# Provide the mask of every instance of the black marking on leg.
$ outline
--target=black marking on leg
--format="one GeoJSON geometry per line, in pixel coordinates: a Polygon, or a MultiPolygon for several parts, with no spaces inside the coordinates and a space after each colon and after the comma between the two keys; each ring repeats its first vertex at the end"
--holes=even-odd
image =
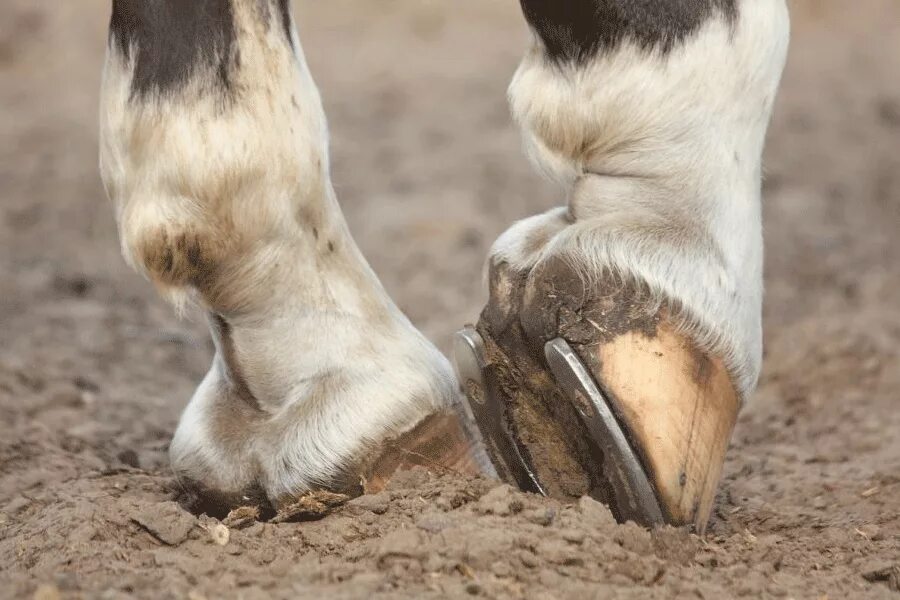
{"type": "Polygon", "coordinates": [[[217,82],[226,90],[230,88],[229,76],[233,49],[236,45],[234,15],[232,0],[113,0],[112,14],[110,24],[110,39],[127,59],[133,59],[132,93],[140,97],[151,93],[165,93],[184,86],[199,69],[206,68],[216,74],[217,82]]]}
{"type": "Polygon", "coordinates": [[[585,62],[601,52],[611,50],[626,40],[631,40],[646,50],[658,50],[664,55],[683,42],[711,18],[721,14],[732,23],[737,17],[737,0],[520,0],[524,15],[543,42],[548,56],[554,61],[585,62]]]}

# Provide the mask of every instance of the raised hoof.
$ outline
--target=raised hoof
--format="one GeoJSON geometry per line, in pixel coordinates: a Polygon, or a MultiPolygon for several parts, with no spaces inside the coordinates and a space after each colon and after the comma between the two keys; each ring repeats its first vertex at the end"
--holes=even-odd
{"type": "Polygon", "coordinates": [[[635,333],[622,335],[602,344],[579,345],[580,354],[562,337],[548,341],[544,348],[542,364],[515,364],[496,343],[469,326],[457,335],[455,355],[460,382],[499,476],[527,491],[567,498],[585,492],[607,503],[621,522],[630,520],[648,527],[670,524],[678,526],[691,525],[701,534],[706,528],[739,403],[724,367],[698,352],[687,339],[660,322],[655,337],[635,333]]]}

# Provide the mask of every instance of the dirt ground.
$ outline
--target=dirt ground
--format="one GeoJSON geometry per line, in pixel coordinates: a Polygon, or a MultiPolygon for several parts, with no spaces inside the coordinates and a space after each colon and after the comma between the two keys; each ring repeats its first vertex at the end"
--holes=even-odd
{"type": "MultiPolygon", "coordinates": [[[[177,504],[164,452],[181,410],[206,368],[212,351],[201,319],[181,321],[119,257],[112,215],[97,175],[97,98],[109,0],[2,0],[0,12],[0,597],[175,598],[456,598],[900,598],[900,151],[900,4],[894,0],[813,0],[793,2],[793,46],[766,158],[767,297],[765,310],[766,362],[760,389],[740,418],[709,534],[702,540],[677,529],[652,533],[614,524],[607,510],[589,499],[569,507],[487,483],[412,472],[381,494],[355,500],[324,520],[302,523],[220,522],[185,512],[177,504]]],[[[480,271],[489,243],[513,221],[558,203],[555,192],[531,173],[508,115],[503,93],[528,36],[514,1],[331,0],[297,5],[305,49],[324,96],[333,132],[334,173],[339,196],[356,238],[400,306],[446,351],[452,331],[476,316],[485,298],[480,271]]]]}

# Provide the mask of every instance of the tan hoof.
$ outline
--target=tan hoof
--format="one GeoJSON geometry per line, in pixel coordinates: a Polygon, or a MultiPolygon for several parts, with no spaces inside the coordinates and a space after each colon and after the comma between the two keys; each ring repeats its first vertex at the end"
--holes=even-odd
{"type": "Polygon", "coordinates": [[[375,458],[364,465],[360,477],[364,493],[376,493],[382,490],[396,473],[416,467],[422,467],[438,473],[451,473],[469,476],[492,472],[489,463],[475,442],[475,437],[467,429],[465,416],[452,413],[439,413],[426,418],[410,431],[384,443],[375,458]]]}
{"type": "Polygon", "coordinates": [[[628,332],[595,347],[582,347],[579,353],[599,384],[607,401],[627,432],[653,486],[667,523],[678,525],[693,525],[700,534],[704,531],[710,517],[727,450],[739,408],[738,396],[722,363],[697,350],[692,341],[674,331],[668,323],[661,321],[653,338],[639,332],[628,332]]]}
{"type": "Polygon", "coordinates": [[[688,337],[677,332],[665,309],[641,310],[642,294],[632,287],[608,284],[593,295],[565,287],[572,282],[565,270],[527,281],[501,267],[492,272],[492,299],[477,328],[462,332],[457,340],[456,360],[461,382],[492,461],[500,477],[524,489],[570,500],[588,494],[608,504],[620,521],[631,520],[644,525],[691,525],[702,534],[709,520],[725,456],[739,408],[739,398],[722,361],[702,353],[688,337]]]}

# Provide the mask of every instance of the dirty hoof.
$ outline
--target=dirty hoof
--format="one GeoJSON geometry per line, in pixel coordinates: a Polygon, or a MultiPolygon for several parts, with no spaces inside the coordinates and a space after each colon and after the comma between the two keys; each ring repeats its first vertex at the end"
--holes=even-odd
{"type": "Polygon", "coordinates": [[[501,262],[491,269],[491,300],[476,328],[470,327],[457,334],[455,356],[460,382],[498,475],[522,489],[565,499],[590,495],[610,506],[619,521],[631,520],[646,526],[691,525],[702,534],[709,519],[725,455],[739,407],[738,396],[721,361],[706,355],[686,336],[678,332],[667,308],[637,286],[607,279],[586,289],[580,278],[561,261],[550,261],[526,275],[514,272],[501,262]]]}

